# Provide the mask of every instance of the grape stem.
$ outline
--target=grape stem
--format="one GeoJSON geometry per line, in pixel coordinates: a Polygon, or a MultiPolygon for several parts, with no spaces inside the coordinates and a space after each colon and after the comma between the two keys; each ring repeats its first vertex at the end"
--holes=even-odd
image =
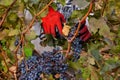
{"type": "Polygon", "coordinates": [[[2,20],[0,20],[0,27],[2,27],[2,25],[4,22],[8,14],[8,13],[13,6],[16,2],[18,0],[14,0],[11,5],[7,8],[2,17],[2,20]]]}

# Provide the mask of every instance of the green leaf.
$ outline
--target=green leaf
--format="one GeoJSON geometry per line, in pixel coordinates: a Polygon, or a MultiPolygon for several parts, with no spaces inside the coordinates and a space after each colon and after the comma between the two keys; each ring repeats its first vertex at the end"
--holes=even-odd
{"type": "Polygon", "coordinates": [[[0,4],[5,6],[9,6],[13,1],[14,0],[0,0],[0,4]]]}
{"type": "Polygon", "coordinates": [[[51,34],[47,34],[47,36],[46,34],[47,40],[46,40],[43,42],[49,46],[55,46],[55,40],[51,34]]]}
{"type": "Polygon", "coordinates": [[[81,69],[82,73],[82,76],[84,80],[87,80],[90,76],[91,72],[90,72],[89,68],[83,68],[81,69]]]}
{"type": "Polygon", "coordinates": [[[49,75],[48,80],[55,80],[52,75],[49,75]]]}
{"type": "Polygon", "coordinates": [[[7,38],[7,36],[9,32],[9,30],[5,29],[2,31],[0,31],[0,40],[3,40],[6,36],[7,38]]]}
{"type": "Polygon", "coordinates": [[[99,50],[91,50],[90,52],[93,57],[94,58],[96,63],[97,63],[97,65],[99,68],[102,67],[103,61],[101,56],[100,55],[99,50]]]}
{"type": "Polygon", "coordinates": [[[118,59],[117,61],[113,58],[108,60],[107,60],[103,67],[102,68],[100,72],[100,74],[104,74],[109,71],[111,71],[116,68],[120,67],[120,61],[118,59]]]}
{"type": "Polygon", "coordinates": [[[65,0],[57,0],[63,5],[65,5],[65,0]]]}
{"type": "Polygon", "coordinates": [[[32,56],[32,49],[30,48],[24,47],[24,52],[26,57],[28,58],[32,56]]]}
{"type": "Polygon", "coordinates": [[[32,4],[36,4],[39,3],[39,0],[29,0],[32,4]]]}
{"type": "Polygon", "coordinates": [[[102,59],[100,55],[99,50],[91,50],[91,53],[93,57],[94,57],[96,61],[101,61],[102,59]]]}
{"type": "Polygon", "coordinates": [[[88,60],[89,64],[94,65],[95,65],[95,61],[94,58],[89,57],[88,60]]]}
{"type": "Polygon", "coordinates": [[[103,79],[106,80],[116,80],[110,75],[107,74],[103,76],[103,79]]]}
{"type": "Polygon", "coordinates": [[[42,13],[41,13],[40,17],[45,17],[47,15],[48,11],[47,9],[46,11],[45,11],[42,13]]]}
{"type": "Polygon", "coordinates": [[[14,36],[19,34],[19,30],[17,29],[11,29],[8,35],[9,36],[14,36]]]}
{"type": "Polygon", "coordinates": [[[90,31],[93,32],[95,34],[98,30],[99,28],[99,34],[110,39],[111,40],[113,40],[115,36],[116,35],[111,32],[110,33],[110,29],[104,19],[104,18],[97,19],[93,18],[91,18],[89,22],[90,22],[90,28],[91,26],[90,31]]]}
{"type": "Polygon", "coordinates": [[[90,75],[91,79],[92,80],[99,80],[99,78],[97,72],[94,70],[96,70],[93,66],[89,65],[89,68],[91,72],[91,77],[90,75]]]}
{"type": "Polygon", "coordinates": [[[17,47],[14,45],[15,39],[12,39],[8,42],[10,43],[9,47],[10,51],[12,51],[17,47]]]}
{"type": "Polygon", "coordinates": [[[70,23],[76,22],[72,19],[79,18],[81,18],[84,14],[80,11],[76,10],[78,11],[73,11],[73,12],[70,18],[72,18],[70,20],[71,22],[70,23]]]}
{"type": "Polygon", "coordinates": [[[28,41],[30,41],[36,38],[36,34],[35,31],[31,30],[31,31],[25,34],[25,39],[28,41]]]}
{"type": "Polygon", "coordinates": [[[25,4],[26,3],[30,0],[24,0],[25,4]]]}
{"type": "Polygon", "coordinates": [[[78,62],[74,62],[70,61],[69,63],[69,67],[70,65],[73,69],[78,70],[80,69],[80,63],[78,62]]]}
{"type": "Polygon", "coordinates": [[[9,14],[7,18],[8,22],[12,24],[16,24],[16,22],[18,18],[17,14],[13,12],[9,14]]]}
{"type": "Polygon", "coordinates": [[[84,9],[89,5],[89,4],[90,3],[85,0],[73,0],[72,3],[74,5],[78,5],[79,8],[84,9]]]}

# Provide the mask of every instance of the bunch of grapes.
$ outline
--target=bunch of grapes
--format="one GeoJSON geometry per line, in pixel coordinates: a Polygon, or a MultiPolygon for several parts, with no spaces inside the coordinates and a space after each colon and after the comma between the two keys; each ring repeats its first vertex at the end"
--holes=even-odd
{"type": "Polygon", "coordinates": [[[82,42],[78,36],[77,39],[76,37],[72,43],[71,47],[73,52],[73,61],[77,61],[80,57],[80,53],[82,50],[82,42]]]}
{"type": "MultiPolygon", "coordinates": [[[[72,61],[77,61],[80,57],[80,53],[82,50],[82,43],[83,43],[81,39],[80,38],[80,30],[78,33],[78,36],[74,39],[72,43],[71,48],[73,52],[72,61]]],[[[78,23],[74,26],[76,27],[72,27],[70,32],[68,36],[68,39],[71,39],[73,37],[76,30],[78,26],[77,27],[78,23]]]]}
{"type": "Polygon", "coordinates": [[[53,76],[54,78],[56,74],[60,74],[60,77],[59,78],[63,80],[66,80],[62,78],[66,78],[62,75],[65,74],[68,68],[68,64],[64,62],[65,58],[64,60],[64,56],[61,52],[57,52],[58,49],[55,49],[51,52],[44,52],[39,56],[33,56],[31,57],[27,60],[26,61],[24,60],[20,63],[18,68],[21,74],[19,77],[19,80],[41,80],[40,74],[41,76],[41,74],[45,74],[49,75],[52,74],[53,76]],[[27,69],[26,67],[27,64],[27,69]]]}
{"type": "Polygon", "coordinates": [[[41,80],[40,76],[41,72],[39,65],[38,57],[37,56],[33,56],[31,57],[27,60],[23,60],[19,65],[18,67],[18,71],[20,71],[20,73],[19,80],[37,80],[35,79],[40,80],[41,80]]]}

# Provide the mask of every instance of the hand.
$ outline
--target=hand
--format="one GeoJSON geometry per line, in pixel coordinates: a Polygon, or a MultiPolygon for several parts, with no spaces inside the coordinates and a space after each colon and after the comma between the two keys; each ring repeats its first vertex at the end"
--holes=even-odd
{"type": "Polygon", "coordinates": [[[56,36],[56,28],[57,28],[59,33],[60,33],[61,36],[62,34],[62,23],[66,23],[65,22],[64,16],[60,13],[56,11],[50,6],[49,9],[48,13],[46,17],[42,18],[42,26],[44,30],[44,33],[47,34],[52,34],[55,38],[56,36]]]}

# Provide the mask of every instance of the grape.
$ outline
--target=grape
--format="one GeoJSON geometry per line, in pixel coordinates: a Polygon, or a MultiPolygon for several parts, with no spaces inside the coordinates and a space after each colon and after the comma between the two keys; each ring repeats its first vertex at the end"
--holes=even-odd
{"type": "Polygon", "coordinates": [[[19,43],[19,39],[17,38],[14,43],[14,44],[16,47],[19,43]]]}
{"type": "Polygon", "coordinates": [[[48,51],[49,52],[44,51],[43,54],[42,52],[40,57],[36,56],[32,56],[27,60],[25,61],[24,59],[19,65],[19,70],[21,74],[19,78],[19,80],[37,80],[35,79],[39,80],[41,79],[40,76],[40,74],[44,74],[42,73],[49,75],[50,75],[50,74],[54,76],[54,75],[58,73],[61,74],[65,73],[68,68],[68,64],[66,63],[64,63],[64,57],[62,53],[61,52],[57,53],[56,52],[60,49],[58,48],[54,48],[52,52],[48,51]],[[27,72],[25,62],[27,65],[29,70],[27,72]]]}
{"type": "Polygon", "coordinates": [[[61,80],[71,80],[67,78],[66,74],[61,74],[60,79],[61,80]]]}
{"type": "Polygon", "coordinates": [[[24,59],[21,63],[20,63],[18,67],[20,70],[21,76],[20,74],[19,80],[35,80],[41,78],[39,77],[40,73],[40,70],[37,69],[40,69],[36,66],[34,66],[38,63],[37,58],[39,57],[35,56],[32,56],[32,57],[25,61],[24,59]],[[27,72],[25,62],[27,65],[29,70],[27,72]],[[34,67],[34,68],[33,69],[33,67],[34,67]]]}

